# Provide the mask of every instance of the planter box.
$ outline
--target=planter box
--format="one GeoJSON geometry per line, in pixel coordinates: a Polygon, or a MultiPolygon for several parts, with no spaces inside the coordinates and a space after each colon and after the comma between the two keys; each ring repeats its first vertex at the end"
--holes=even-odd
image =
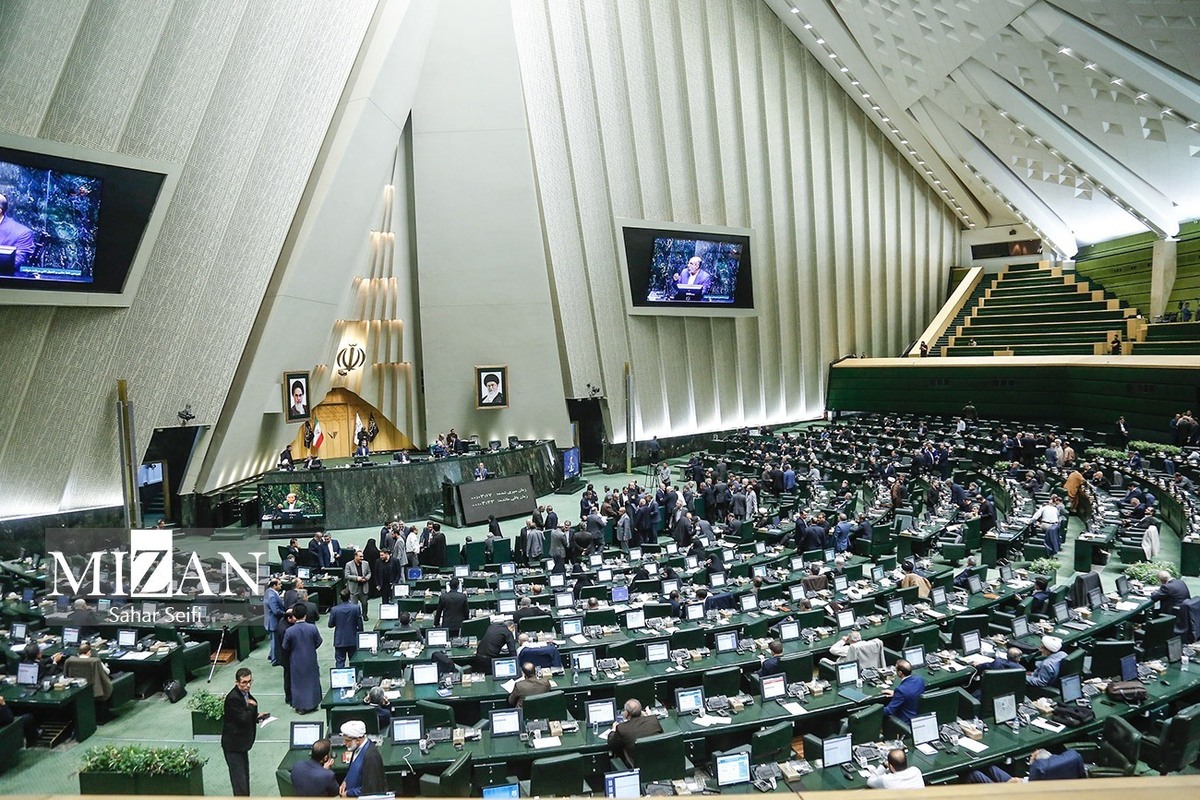
{"type": "Polygon", "coordinates": [[[187,776],[151,775],[131,775],[103,772],[79,773],[80,793],[94,795],[203,795],[203,767],[196,767],[187,776]]]}
{"type": "Polygon", "coordinates": [[[192,733],[194,738],[202,738],[206,740],[211,740],[211,736],[219,738],[222,732],[223,720],[214,720],[196,711],[191,711],[191,717],[192,733]]]}

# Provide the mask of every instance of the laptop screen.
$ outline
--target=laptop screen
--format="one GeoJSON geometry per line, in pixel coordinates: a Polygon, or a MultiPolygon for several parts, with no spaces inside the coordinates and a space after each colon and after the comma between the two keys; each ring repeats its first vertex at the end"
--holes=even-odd
{"type": "Polygon", "coordinates": [[[850,629],[854,624],[854,614],[853,610],[842,610],[837,612],[837,625],[839,629],[850,629]]]}
{"type": "Polygon", "coordinates": [[[625,627],[630,630],[638,630],[645,627],[645,612],[641,609],[635,609],[630,611],[626,614],[625,621],[625,627]]]}
{"type": "Polygon", "coordinates": [[[999,575],[1001,580],[1007,582],[1013,580],[1013,570],[1010,564],[1002,564],[999,568],[999,575]]]}
{"type": "Polygon", "coordinates": [[[764,702],[771,699],[782,697],[786,691],[786,675],[782,674],[775,674],[761,679],[762,694],[762,698],[764,702]]]}
{"type": "Polygon", "coordinates": [[[1056,623],[1063,623],[1069,621],[1070,617],[1070,612],[1066,603],[1060,601],[1053,606],[1053,611],[1056,623]]]}
{"type": "Polygon", "coordinates": [[[602,565],[603,561],[603,556],[600,554],[591,554],[589,557],[589,566],[594,567],[598,567],[602,565]]]}
{"type": "Polygon", "coordinates": [[[317,741],[323,738],[323,722],[292,722],[290,734],[290,749],[308,749],[317,741]]]}
{"type": "Polygon", "coordinates": [[[640,547],[631,547],[629,551],[629,561],[640,561],[642,558],[642,551],[640,547]]]}
{"type": "Polygon", "coordinates": [[[856,661],[837,664],[837,671],[838,683],[840,687],[854,686],[857,682],[859,678],[859,666],[856,661]]]}
{"type": "Polygon", "coordinates": [[[1102,590],[1098,588],[1094,588],[1088,591],[1088,603],[1091,609],[1097,609],[1104,605],[1104,596],[1102,590]]]}
{"type": "Polygon", "coordinates": [[[589,700],[586,704],[586,721],[588,725],[595,726],[602,726],[611,725],[615,720],[615,701],[610,698],[597,700],[589,700]]]}
{"type": "Polygon", "coordinates": [[[574,598],[571,592],[560,592],[555,594],[555,607],[559,609],[568,609],[574,607],[574,598]]]}
{"type": "Polygon", "coordinates": [[[701,603],[695,603],[686,605],[686,618],[690,621],[696,621],[701,620],[705,617],[704,605],[701,603]]]}
{"type": "Polygon", "coordinates": [[[634,769],[626,771],[605,773],[605,798],[641,798],[640,769],[634,769]]]}
{"type": "Polygon", "coordinates": [[[904,647],[903,654],[905,660],[909,661],[914,669],[923,667],[925,663],[925,646],[922,644],[906,647],[904,647]]]}
{"type": "Polygon", "coordinates": [[[894,597],[888,599],[888,614],[890,618],[899,618],[903,616],[904,612],[904,600],[900,597],[894,597]]]}
{"type": "Polygon", "coordinates": [[[431,628],[426,631],[426,644],[430,647],[444,647],[449,645],[449,630],[440,628],[431,628]]]}
{"type": "Polygon", "coordinates": [[[692,687],[690,688],[680,688],[676,689],[676,710],[678,714],[689,714],[703,709],[704,698],[703,689],[700,687],[692,687]]]}
{"type": "Polygon", "coordinates": [[[934,742],[939,739],[939,727],[936,713],[929,713],[913,717],[910,723],[915,745],[919,745],[934,742]]]}
{"type": "Polygon", "coordinates": [[[1135,653],[1121,657],[1120,664],[1121,681],[1133,681],[1138,679],[1137,660],[1135,653]]]}
{"type": "Polygon", "coordinates": [[[834,578],[834,590],[840,592],[844,592],[848,587],[848,577],[845,575],[836,575],[834,578]]]}
{"type": "Polygon", "coordinates": [[[25,686],[33,686],[37,685],[39,676],[39,664],[30,662],[21,662],[17,664],[17,684],[25,686]]]}
{"type": "Polygon", "coordinates": [[[63,628],[62,641],[64,647],[71,647],[78,646],[80,639],[80,629],[76,627],[67,627],[63,628]]]}
{"type": "Polygon", "coordinates": [[[358,649],[363,650],[369,650],[374,651],[378,649],[379,639],[379,632],[360,632],[358,635],[358,649]]]}
{"type": "Polygon", "coordinates": [[[652,642],[645,645],[646,662],[651,663],[666,662],[669,658],[669,643],[665,641],[660,642],[652,642]]]}
{"type": "Polygon", "coordinates": [[[715,639],[717,653],[736,651],[738,644],[738,637],[736,631],[717,632],[715,639]]]}
{"type": "Polygon", "coordinates": [[[611,601],[613,604],[628,602],[630,594],[628,586],[613,586],[610,593],[611,601]]]}
{"type": "Polygon", "coordinates": [[[710,574],[709,579],[710,586],[714,588],[723,588],[726,584],[726,577],[724,573],[720,572],[714,572],[710,574]]]}
{"type": "Polygon", "coordinates": [[[961,646],[964,655],[972,655],[980,652],[981,639],[979,630],[964,631],[961,636],[961,646]]]}
{"type": "Polygon", "coordinates": [[[744,752],[722,755],[715,757],[717,783],[723,787],[750,782],[750,768],[749,753],[744,752]]]}
{"type": "Polygon", "coordinates": [[[311,578],[311,568],[307,567],[297,567],[297,577],[303,580],[307,580],[311,578]]]}
{"type": "Polygon", "coordinates": [[[673,592],[678,591],[679,587],[678,580],[674,579],[663,580],[661,584],[661,591],[664,596],[668,596],[673,592]]]}
{"type": "Polygon", "coordinates": [[[393,743],[398,744],[409,744],[417,742],[424,737],[424,719],[418,716],[392,718],[391,731],[393,743]]]}
{"type": "Polygon", "coordinates": [[[605,568],[597,571],[597,581],[600,583],[610,583],[613,579],[613,571],[609,568],[605,568]]]}
{"type": "Polygon", "coordinates": [[[553,588],[561,588],[565,586],[565,575],[561,573],[554,573],[549,576],[549,585],[553,588]]]}
{"type": "Polygon", "coordinates": [[[516,564],[512,562],[506,562],[501,564],[500,575],[516,575],[516,564]]]}
{"type": "Polygon", "coordinates": [[[512,593],[515,589],[515,580],[511,577],[500,577],[497,582],[497,591],[503,593],[512,593]]]}
{"type": "Polygon", "coordinates": [[[982,583],[978,575],[973,574],[968,577],[968,592],[973,595],[982,592],[982,583]]]}
{"type": "Polygon", "coordinates": [[[757,609],[758,605],[757,597],[751,593],[741,595],[740,602],[741,610],[745,612],[757,609]]]}
{"type": "Polygon", "coordinates": [[[135,647],[137,643],[137,634],[136,630],[128,629],[123,629],[118,631],[117,639],[118,647],[125,649],[135,647]]]}
{"type": "Polygon", "coordinates": [[[941,586],[933,587],[931,594],[931,601],[934,606],[946,605],[946,589],[941,586]]]}
{"type": "Polygon", "coordinates": [[[871,567],[871,580],[877,582],[882,580],[885,571],[881,565],[876,564],[871,567]]]}
{"type": "Polygon", "coordinates": [[[1064,675],[1060,677],[1060,689],[1063,702],[1068,703],[1072,703],[1082,697],[1081,675],[1077,674],[1070,675],[1064,675]]]}
{"type": "Polygon", "coordinates": [[[779,627],[779,637],[782,642],[795,640],[800,638],[800,627],[798,622],[782,622],[779,627]]]}
{"type": "Polygon", "coordinates": [[[583,625],[582,618],[577,616],[571,617],[564,617],[560,619],[562,634],[566,636],[582,635],[583,625]]]}
{"type": "Polygon", "coordinates": [[[517,667],[516,658],[497,658],[492,660],[492,677],[499,680],[508,680],[517,676],[517,667]]]}
{"type": "Polygon", "coordinates": [[[355,668],[330,668],[330,685],[332,689],[349,689],[354,687],[356,683],[356,672],[355,668]]]}
{"type": "Polygon", "coordinates": [[[1013,618],[1012,623],[1012,630],[1014,638],[1021,638],[1027,636],[1029,633],[1029,623],[1027,618],[1019,616],[1013,618]]]}
{"type": "Polygon", "coordinates": [[[384,603],[380,605],[379,614],[380,620],[387,621],[398,620],[399,616],[399,605],[392,603],[384,603]]]}
{"type": "Polygon", "coordinates": [[[393,584],[393,597],[397,598],[408,597],[410,596],[411,588],[408,584],[402,583],[393,584]]]}
{"type": "Polygon", "coordinates": [[[517,800],[519,797],[519,783],[505,783],[483,788],[482,793],[483,800],[517,800]]]}
{"type": "Polygon", "coordinates": [[[460,578],[468,577],[470,573],[470,565],[459,564],[454,566],[454,576],[460,578]]]}
{"type": "Polygon", "coordinates": [[[501,614],[513,614],[516,609],[516,598],[506,598],[498,600],[498,612],[501,614]]]}
{"type": "Polygon", "coordinates": [[[590,671],[595,668],[595,650],[583,650],[574,652],[571,657],[573,668],[578,671],[590,671]]]}

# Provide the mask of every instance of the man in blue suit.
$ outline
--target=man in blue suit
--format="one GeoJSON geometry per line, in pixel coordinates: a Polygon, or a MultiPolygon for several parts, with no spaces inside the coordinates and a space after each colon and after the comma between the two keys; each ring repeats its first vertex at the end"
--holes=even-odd
{"type": "Polygon", "coordinates": [[[340,788],[340,795],[347,797],[357,797],[361,795],[369,795],[382,794],[388,792],[383,761],[378,749],[366,736],[365,724],[358,720],[351,720],[342,725],[340,731],[344,738],[346,747],[353,755],[345,778],[340,788]]]}
{"type": "Polygon", "coordinates": [[[905,723],[909,723],[914,716],[919,712],[920,699],[925,689],[925,682],[921,677],[912,674],[912,666],[909,661],[902,659],[897,661],[895,667],[900,680],[894,690],[885,690],[884,695],[891,698],[885,708],[885,714],[896,718],[905,723]]]}
{"type": "Polygon", "coordinates": [[[341,602],[329,611],[328,627],[334,629],[335,666],[339,668],[344,667],[357,651],[358,635],[364,628],[361,610],[358,604],[352,601],[349,590],[343,589],[340,596],[341,602]]]}
{"type": "Polygon", "coordinates": [[[296,795],[302,797],[333,797],[339,794],[339,785],[331,769],[333,760],[330,754],[331,744],[329,739],[320,739],[311,746],[310,759],[294,763],[291,769],[291,779],[296,795]]]}
{"type": "MultiPolygon", "coordinates": [[[[1027,781],[1077,779],[1086,777],[1086,768],[1080,753],[1070,748],[1059,754],[1053,754],[1044,749],[1038,749],[1030,757],[1027,781]]],[[[1023,782],[1022,778],[1015,778],[997,766],[992,766],[983,771],[975,770],[968,775],[968,783],[988,783],[1023,782]]]]}
{"type": "Polygon", "coordinates": [[[269,583],[264,598],[264,625],[268,635],[269,649],[268,658],[272,665],[277,665],[276,650],[276,632],[285,613],[285,607],[279,592],[281,581],[277,578],[272,578],[269,583]]]}

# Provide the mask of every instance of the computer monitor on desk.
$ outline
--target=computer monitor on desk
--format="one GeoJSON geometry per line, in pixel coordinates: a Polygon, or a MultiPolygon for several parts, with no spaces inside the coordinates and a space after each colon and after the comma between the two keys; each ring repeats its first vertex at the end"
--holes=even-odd
{"type": "Polygon", "coordinates": [[[678,591],[679,587],[679,583],[677,579],[669,579],[662,581],[661,592],[663,596],[668,596],[673,592],[678,591]]]}
{"type": "Polygon", "coordinates": [[[516,609],[516,598],[503,598],[498,601],[498,612],[503,615],[511,615],[515,613],[516,609]]]}
{"type": "Polygon", "coordinates": [[[974,595],[982,592],[982,583],[979,576],[976,574],[971,574],[968,578],[968,588],[969,594],[974,595]]]}
{"type": "Polygon", "coordinates": [[[331,689],[338,690],[352,689],[356,686],[357,678],[355,668],[331,668],[329,673],[331,689]]]}
{"type": "Polygon", "coordinates": [[[516,566],[515,562],[505,562],[500,565],[500,575],[511,576],[516,574],[516,566]]]}
{"type": "Polygon", "coordinates": [[[503,593],[512,593],[515,589],[515,580],[511,577],[499,577],[497,583],[497,591],[503,593]]]}
{"type": "Polygon", "coordinates": [[[915,669],[923,667],[925,663],[925,645],[919,644],[903,648],[903,656],[911,665],[915,669]]]}
{"type": "Polygon", "coordinates": [[[648,664],[664,662],[669,661],[669,653],[670,647],[669,642],[665,641],[649,642],[645,646],[645,659],[648,664]]]}
{"type": "Polygon", "coordinates": [[[892,597],[887,600],[888,614],[889,618],[894,619],[902,617],[904,613],[904,600],[900,597],[892,597]]]}
{"type": "Polygon", "coordinates": [[[510,657],[508,658],[497,658],[492,660],[492,677],[497,680],[505,681],[517,677],[517,662],[516,658],[510,657]]]}
{"type": "Polygon", "coordinates": [[[556,609],[570,609],[574,607],[574,597],[572,593],[568,591],[560,592],[554,594],[554,603],[556,609]]]}
{"type": "Polygon", "coordinates": [[[1061,601],[1054,604],[1053,609],[1053,615],[1056,623],[1064,623],[1070,621],[1070,611],[1066,602],[1061,601]]]}
{"type": "Polygon", "coordinates": [[[858,663],[855,661],[848,662],[837,664],[837,677],[839,687],[855,687],[860,676],[858,663]]]}
{"type": "Polygon", "coordinates": [[[1029,622],[1027,618],[1022,616],[1015,616],[1012,621],[1012,631],[1013,637],[1019,639],[1028,636],[1029,632],[1029,622]]]}
{"type": "Polygon", "coordinates": [[[590,649],[577,651],[571,654],[571,661],[573,669],[577,671],[590,671],[595,668],[596,652],[590,649]]]}
{"type": "Polygon", "coordinates": [[[749,783],[750,779],[750,754],[746,751],[715,756],[714,761],[714,771],[719,787],[726,787],[749,783]]]}
{"type": "Polygon", "coordinates": [[[1130,654],[1123,656],[1120,660],[1121,681],[1133,681],[1138,679],[1137,658],[1135,654],[1130,654]]]}
{"type": "Polygon", "coordinates": [[[137,643],[137,631],[132,629],[120,629],[117,635],[117,643],[119,648],[126,649],[136,647],[137,643]]]}
{"type": "Polygon", "coordinates": [[[712,572],[709,576],[709,583],[711,588],[723,588],[726,584],[726,575],[722,572],[712,572]]]}
{"type": "Polygon", "coordinates": [[[625,615],[625,628],[628,630],[639,630],[645,628],[645,614],[644,610],[639,608],[631,610],[625,615]]]}
{"type": "Polygon", "coordinates": [[[1063,703],[1073,703],[1083,697],[1081,679],[1080,674],[1060,675],[1060,689],[1063,703]]]}
{"type": "Polygon", "coordinates": [[[782,674],[776,674],[761,678],[762,698],[763,702],[785,696],[786,691],[786,675],[782,674]]]}
{"type": "Polygon", "coordinates": [[[307,567],[297,567],[297,577],[303,580],[308,580],[312,578],[312,574],[311,568],[307,567]]]}
{"type": "Polygon", "coordinates": [[[17,681],[18,685],[29,687],[33,687],[37,685],[39,678],[39,664],[32,662],[19,662],[17,665],[17,681]]]}
{"type": "Polygon", "coordinates": [[[444,628],[432,628],[426,630],[426,647],[436,647],[440,648],[449,646],[449,630],[444,628]]]}
{"type": "Polygon", "coordinates": [[[363,632],[358,633],[358,650],[374,651],[378,651],[379,643],[379,633],[375,631],[363,632]]]}
{"type": "Polygon", "coordinates": [[[597,571],[597,582],[602,583],[611,583],[613,579],[613,570],[610,568],[604,568],[597,571]]]}
{"type": "Polygon", "coordinates": [[[289,749],[302,750],[308,750],[317,741],[323,738],[323,722],[291,722],[291,723],[289,749]]]}
{"type": "Polygon", "coordinates": [[[852,762],[852,739],[849,735],[826,738],[823,742],[822,759],[824,768],[835,767],[852,762]]]}
{"type": "Polygon", "coordinates": [[[64,627],[62,637],[62,643],[64,647],[77,647],[80,642],[80,629],[77,627],[64,627]]]}
{"type": "Polygon", "coordinates": [[[704,603],[693,603],[686,606],[686,619],[689,621],[700,621],[704,619],[705,615],[704,603]]]}
{"type": "Polygon", "coordinates": [[[792,621],[780,623],[779,630],[779,638],[781,642],[797,640],[800,638],[800,627],[798,622],[792,621]]]}
{"type": "Polygon", "coordinates": [[[507,709],[493,710],[489,712],[491,734],[492,738],[506,736],[516,736],[525,731],[524,727],[522,709],[507,709]]]}
{"type": "Polygon", "coordinates": [[[414,686],[429,685],[436,685],[439,681],[438,665],[431,662],[429,663],[414,663],[412,666],[412,677],[414,686]]]}
{"type": "Polygon", "coordinates": [[[394,717],[391,724],[391,735],[393,744],[414,744],[424,738],[424,718],[419,716],[394,717]]]}
{"type": "Polygon", "coordinates": [[[583,622],[582,617],[578,616],[560,617],[560,624],[563,637],[581,635],[583,630],[583,622]]]}
{"type": "Polygon", "coordinates": [[[738,644],[738,636],[736,631],[724,631],[716,634],[715,641],[717,653],[731,652],[736,651],[738,644]]]}
{"type": "Polygon", "coordinates": [[[915,746],[936,742],[939,738],[939,727],[936,713],[928,713],[913,717],[910,723],[915,746]]]}
{"type": "Polygon", "coordinates": [[[605,773],[605,798],[638,798],[642,796],[640,780],[640,768],[626,771],[605,773]]]}
{"type": "Polygon", "coordinates": [[[947,605],[947,600],[946,591],[944,587],[940,586],[935,586],[931,592],[930,601],[933,607],[947,605]]]}
{"type": "Polygon", "coordinates": [[[9,638],[11,643],[24,643],[27,637],[27,623],[21,622],[15,622],[11,624],[9,638]]]}
{"type": "Polygon", "coordinates": [[[551,588],[563,588],[566,582],[564,573],[552,573],[549,577],[549,584],[551,588]]]}
{"type": "Polygon", "coordinates": [[[1017,700],[1015,694],[1004,694],[993,699],[994,720],[998,724],[1002,724],[1010,722],[1017,718],[1017,700]]]}
{"type": "Polygon", "coordinates": [[[465,578],[469,576],[470,572],[470,566],[464,564],[454,565],[454,576],[457,578],[465,578]]]}
{"type": "Polygon", "coordinates": [[[675,691],[677,713],[681,715],[694,713],[700,711],[704,706],[704,693],[702,687],[689,687],[685,688],[677,688],[675,691]]]}
{"type": "Polygon", "coordinates": [[[585,708],[587,724],[592,727],[609,726],[615,721],[615,702],[612,698],[587,701],[585,708]]]}
{"type": "Polygon", "coordinates": [[[835,575],[834,580],[834,590],[838,592],[845,592],[848,587],[848,577],[843,574],[835,575]]]}
{"type": "Polygon", "coordinates": [[[520,796],[520,788],[518,783],[504,783],[482,788],[482,796],[484,800],[517,800],[520,796]]]}
{"type": "Polygon", "coordinates": [[[394,603],[381,603],[379,613],[380,620],[385,621],[393,621],[399,619],[399,606],[394,603]]]}
{"type": "Polygon", "coordinates": [[[980,653],[981,645],[981,639],[979,630],[969,630],[962,632],[960,639],[961,647],[963,654],[968,656],[980,653]]]}

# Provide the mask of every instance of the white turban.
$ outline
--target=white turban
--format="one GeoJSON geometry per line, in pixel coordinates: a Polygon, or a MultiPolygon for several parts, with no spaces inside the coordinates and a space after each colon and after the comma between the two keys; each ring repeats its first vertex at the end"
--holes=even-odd
{"type": "Polygon", "coordinates": [[[1061,638],[1049,635],[1044,635],[1041,640],[1041,646],[1051,653],[1057,653],[1062,649],[1063,643],[1061,638]]]}
{"type": "Polygon", "coordinates": [[[366,726],[361,720],[351,720],[346,722],[341,726],[340,731],[343,737],[354,738],[362,738],[366,736],[366,726]]]}

